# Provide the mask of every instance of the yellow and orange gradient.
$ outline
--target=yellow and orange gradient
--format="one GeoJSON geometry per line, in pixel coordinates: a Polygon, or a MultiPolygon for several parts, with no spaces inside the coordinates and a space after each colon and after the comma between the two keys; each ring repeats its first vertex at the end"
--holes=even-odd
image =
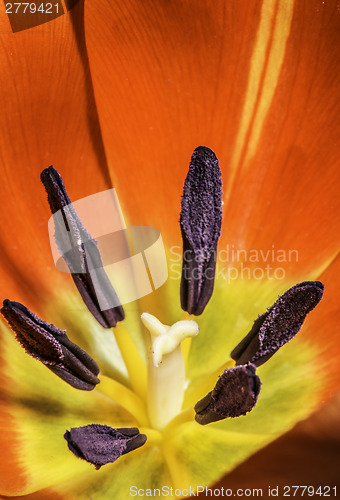
{"type": "MultiPolygon", "coordinates": [[[[339,317],[337,285],[340,269],[339,250],[338,141],[340,129],[339,71],[340,17],[337,2],[276,0],[258,2],[236,1],[117,2],[92,0],[78,3],[71,11],[44,25],[14,33],[1,4],[0,92],[2,101],[0,148],[1,173],[0,254],[2,297],[21,301],[46,320],[67,329],[69,337],[89,352],[101,366],[102,382],[91,394],[74,390],[24,353],[6,326],[2,326],[0,437],[2,457],[0,468],[0,495],[33,498],[127,498],[132,483],[142,488],[173,485],[179,488],[211,483],[315,410],[339,388],[339,317]],[[179,418],[162,434],[140,424],[140,407],[126,408],[137,401],[116,379],[127,374],[111,333],[98,326],[81,303],[69,278],[54,269],[48,240],[47,221],[50,216],[44,191],[38,179],[41,170],[51,164],[61,173],[73,201],[115,186],[128,224],[154,226],[160,230],[171,258],[171,248],[181,245],[178,220],[182,188],[191,153],[198,144],[211,147],[219,158],[224,180],[224,217],[219,248],[263,249],[297,250],[299,260],[284,263],[284,280],[235,279],[227,285],[224,279],[217,279],[213,298],[198,321],[201,331],[184,350],[189,385],[184,404],[188,408],[213,387],[224,366],[228,365],[230,351],[249,330],[254,320],[288,288],[299,281],[319,279],[325,284],[325,298],[307,319],[300,334],[257,371],[264,385],[257,407],[247,416],[202,427],[193,421],[179,418]],[[62,436],[66,429],[90,423],[140,427],[148,436],[147,445],[98,471],[70,453],[62,436]]],[[[127,305],[125,327],[135,342],[140,358],[145,361],[146,351],[139,313],[147,310],[169,326],[180,319],[179,280],[168,280],[167,285],[139,302],[127,305]]]]}

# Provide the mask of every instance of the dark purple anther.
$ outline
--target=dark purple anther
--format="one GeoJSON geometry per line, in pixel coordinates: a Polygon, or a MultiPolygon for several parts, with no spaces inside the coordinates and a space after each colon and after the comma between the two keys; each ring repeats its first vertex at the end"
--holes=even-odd
{"type": "Polygon", "coordinates": [[[240,365],[250,362],[259,366],[269,359],[282,346],[294,337],[299,331],[308,313],[313,310],[323,297],[324,285],[318,281],[307,281],[295,285],[282,295],[278,299],[270,308],[255,321],[251,330],[248,334],[232,352],[231,357],[240,365]]]}
{"type": "Polygon", "coordinates": [[[118,321],[124,320],[125,315],[116,293],[104,270],[99,250],[96,242],[87,231],[81,222],[66,191],[62,178],[51,165],[41,173],[41,180],[45,187],[52,214],[61,211],[62,218],[54,217],[56,242],[59,250],[71,272],[73,279],[84,302],[97,321],[105,328],[115,327],[118,321]],[[103,303],[114,304],[114,307],[107,306],[106,310],[101,310],[100,304],[103,303]]]}
{"type": "Polygon", "coordinates": [[[64,437],[68,444],[69,449],[73,452],[75,456],[95,465],[96,470],[106,464],[114,462],[123,455],[136,449],[145,444],[147,437],[139,432],[138,428],[121,428],[115,429],[106,425],[94,424],[81,427],[77,427],[65,432],[64,437]]]}
{"type": "Polygon", "coordinates": [[[1,312],[8,322],[15,334],[18,341],[24,348],[28,354],[42,362],[43,364],[71,386],[81,390],[93,390],[100,381],[97,377],[99,372],[99,368],[95,361],[83,350],[68,339],[66,332],[42,320],[23,305],[21,303],[10,301],[6,299],[3,304],[1,312]]]}
{"type": "Polygon", "coordinates": [[[226,369],[219,378],[214,389],[195,405],[196,414],[195,419],[199,424],[204,425],[227,418],[232,418],[244,415],[252,410],[256,404],[260,390],[261,384],[259,377],[256,374],[256,367],[251,364],[243,366],[239,366],[230,369],[226,369]]]}
{"type": "Polygon", "coordinates": [[[206,147],[200,146],[194,150],[191,160],[188,174],[185,181],[181,206],[180,223],[183,241],[183,258],[182,275],[180,292],[182,309],[194,315],[200,315],[210,299],[213,292],[215,275],[217,243],[220,236],[222,217],[222,188],[221,173],[217,157],[212,150],[206,147]]]}

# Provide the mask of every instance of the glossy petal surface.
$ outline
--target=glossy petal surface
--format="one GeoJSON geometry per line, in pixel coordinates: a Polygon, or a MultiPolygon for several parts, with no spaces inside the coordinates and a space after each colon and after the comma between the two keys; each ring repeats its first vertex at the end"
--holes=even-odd
{"type": "Polygon", "coordinates": [[[192,150],[199,144],[209,145],[217,154],[224,174],[225,192],[223,243],[243,249],[280,249],[298,251],[298,261],[292,259],[287,273],[295,276],[302,268],[308,273],[323,265],[338,249],[339,237],[331,228],[331,220],[339,220],[339,203],[336,180],[339,164],[336,138],[339,133],[339,73],[338,69],[339,19],[336,2],[313,1],[306,3],[280,0],[258,3],[217,1],[212,10],[210,2],[176,1],[169,4],[152,1],[143,4],[130,0],[123,3],[91,1],[85,5],[85,33],[97,105],[112,178],[124,197],[124,207],[134,220],[155,225],[174,243],[178,237],[178,229],[173,214],[178,213],[179,195],[192,150]],[[144,202],[151,199],[154,205],[144,202]]]}
{"type": "Polygon", "coordinates": [[[72,11],[46,24],[13,34],[3,7],[0,18],[1,73],[0,80],[2,111],[0,121],[1,134],[0,141],[0,162],[2,178],[0,193],[2,204],[0,219],[2,229],[1,236],[1,287],[9,295],[14,292],[16,300],[30,299],[30,306],[40,307],[53,283],[63,282],[61,275],[54,270],[46,228],[50,216],[44,189],[38,181],[41,170],[53,163],[62,173],[67,184],[72,186],[69,194],[76,199],[106,188],[107,184],[106,164],[97,119],[96,109],[93,97],[85,48],[82,13],[83,7],[81,1],[72,11]]]}

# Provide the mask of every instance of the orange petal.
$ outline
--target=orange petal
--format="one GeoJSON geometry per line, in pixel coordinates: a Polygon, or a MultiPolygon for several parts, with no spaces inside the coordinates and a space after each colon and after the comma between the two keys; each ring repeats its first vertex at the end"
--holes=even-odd
{"type": "Polygon", "coordinates": [[[21,500],[68,500],[68,498],[72,499],[66,495],[63,495],[58,492],[57,492],[52,489],[45,489],[28,495],[20,496],[1,496],[2,499],[21,500]]]}
{"type": "Polygon", "coordinates": [[[31,304],[43,297],[45,292],[60,275],[54,268],[48,239],[47,222],[50,215],[45,192],[39,177],[41,171],[51,164],[62,173],[70,195],[74,200],[107,188],[109,182],[96,111],[86,55],[83,22],[83,6],[81,1],[73,10],[49,22],[33,28],[13,33],[8,18],[3,8],[0,17],[0,43],[2,48],[0,56],[1,74],[0,94],[2,105],[0,120],[1,135],[0,140],[2,182],[0,189],[1,206],[0,223],[2,229],[0,237],[1,283],[2,292],[17,300],[23,300],[29,295],[31,304]]]}
{"type": "Polygon", "coordinates": [[[151,2],[95,0],[85,5],[85,31],[96,100],[111,174],[134,224],[153,224],[175,244],[179,240],[178,216],[182,185],[193,148],[201,144],[211,146],[219,157],[224,173],[226,199],[222,246],[228,243],[238,248],[297,250],[298,258],[287,265],[287,274],[295,275],[302,270],[307,274],[325,264],[338,248],[339,238],[330,228],[339,216],[336,176],[339,165],[337,146],[340,108],[337,60],[338,37],[336,4],[331,2],[312,6],[292,0],[265,0],[261,3],[216,1],[213,8],[210,2],[151,2]]]}
{"type": "Polygon", "coordinates": [[[208,145],[217,152],[223,166],[227,169],[231,143],[235,140],[235,121],[240,118],[241,100],[247,84],[247,67],[242,63],[249,60],[260,14],[260,5],[245,3],[236,9],[231,3],[215,2],[212,9],[210,2],[142,2],[131,0],[123,3],[109,0],[89,2],[85,5],[85,30],[91,70],[104,141],[113,178],[134,223],[155,225],[176,241],[179,236],[178,219],[182,188],[192,151],[197,145],[208,145]]]}
{"type": "Polygon", "coordinates": [[[0,436],[1,448],[0,450],[1,456],[7,458],[1,460],[0,467],[1,487],[3,491],[21,491],[26,486],[26,480],[23,469],[19,464],[20,460],[16,452],[19,437],[16,432],[14,419],[6,409],[6,401],[5,406],[0,408],[0,436]]]}
{"type": "MultiPolygon", "coordinates": [[[[6,391],[2,389],[1,392],[0,417],[0,441],[1,445],[0,452],[3,458],[0,462],[1,491],[4,492],[14,493],[22,491],[25,487],[27,483],[24,470],[20,462],[20,458],[17,452],[19,444],[19,434],[15,419],[10,411],[10,399],[6,391]]],[[[7,374],[7,364],[3,348],[0,353],[0,364],[1,368],[0,375],[0,388],[8,388],[13,382],[7,374]]]]}
{"type": "MultiPolygon", "coordinates": [[[[297,2],[278,2],[277,12],[272,24],[272,32],[262,76],[262,82],[247,129],[246,139],[241,148],[234,151],[232,166],[237,169],[226,209],[228,220],[225,236],[227,240],[247,248],[258,248],[295,249],[298,253],[298,260],[294,259],[287,266],[289,274],[295,274],[302,270],[307,273],[321,265],[338,251],[340,242],[339,233],[333,230],[340,216],[338,173],[340,163],[337,148],[337,140],[340,130],[339,114],[340,110],[338,69],[334,62],[337,58],[339,41],[339,21],[336,3],[305,5],[297,2]]],[[[244,104],[243,119],[247,116],[247,99],[244,104]]],[[[238,139],[244,136],[239,128],[238,139]]]]}
{"type": "Polygon", "coordinates": [[[325,291],[323,299],[315,310],[308,317],[306,321],[306,327],[304,331],[305,338],[316,344],[320,353],[320,357],[316,362],[315,368],[320,377],[324,380],[324,389],[321,396],[324,403],[339,390],[340,382],[339,360],[340,358],[340,325],[339,292],[340,254],[319,278],[325,285],[325,291]]]}
{"type": "MultiPolygon", "coordinates": [[[[97,422],[116,427],[135,426],[136,421],[130,412],[114,401],[100,390],[88,391],[80,391],[76,390],[57,377],[42,364],[28,355],[17,342],[8,328],[0,324],[1,354],[0,363],[2,368],[0,378],[0,443],[2,459],[0,465],[0,495],[20,495],[27,494],[57,485],[62,482],[70,481],[86,472],[86,463],[76,459],[68,450],[63,434],[68,427],[78,426],[97,422]]],[[[119,386],[114,389],[119,394],[119,386]]]]}
{"type": "MultiPolygon", "coordinates": [[[[339,474],[338,459],[340,451],[340,424],[339,420],[340,400],[340,393],[338,397],[333,400],[324,408],[305,421],[298,423],[295,428],[251,457],[220,481],[215,487],[235,489],[239,487],[246,488],[262,488],[263,492],[262,498],[274,498],[268,494],[268,486],[272,485],[279,486],[279,491],[283,492],[286,485],[306,485],[313,487],[315,492],[322,485],[337,485],[339,474]]],[[[209,497],[202,495],[200,499],[209,497]]],[[[310,489],[310,495],[314,492],[310,489]]]]}

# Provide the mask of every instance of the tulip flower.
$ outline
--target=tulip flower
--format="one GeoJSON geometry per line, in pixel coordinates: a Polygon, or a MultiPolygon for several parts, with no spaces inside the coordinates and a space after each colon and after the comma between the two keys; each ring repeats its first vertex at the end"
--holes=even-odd
{"type": "Polygon", "coordinates": [[[335,228],[339,218],[337,174],[339,167],[337,142],[340,131],[337,58],[339,39],[337,2],[298,3],[292,0],[175,2],[87,1],[68,4],[69,11],[44,23],[14,31],[4,10],[1,14],[1,194],[0,273],[2,294],[40,320],[65,332],[76,353],[86,353],[100,367],[90,391],[74,388],[45,365],[25,352],[6,323],[1,323],[1,432],[0,495],[31,498],[129,498],[131,486],[141,490],[176,487],[185,496],[199,485],[210,485],[321,406],[339,389],[339,315],[337,296],[339,235],[335,228]],[[153,226],[161,232],[168,259],[169,278],[163,286],[137,301],[123,305],[126,318],[112,330],[102,327],[84,304],[70,276],[54,268],[47,229],[50,212],[39,174],[51,165],[61,174],[72,201],[115,187],[128,225],[153,226]],[[212,291],[202,280],[194,295],[183,277],[183,248],[197,254],[189,239],[182,241],[184,185],[192,152],[199,146],[208,146],[219,160],[223,185],[223,215],[219,241],[210,238],[217,262],[204,260],[201,266],[215,271],[212,291]],[[163,357],[176,355],[185,384],[180,408],[167,424],[153,423],[151,408],[157,408],[157,396],[148,404],[149,381],[157,388],[152,366],[147,379],[148,353],[146,338],[165,346],[162,336],[181,330],[180,321],[186,322],[188,337],[170,353],[161,352],[163,357]],[[325,295],[294,337],[296,320],[289,328],[289,341],[278,349],[261,337],[285,299],[310,286],[321,299],[321,284],[325,295]],[[248,395],[235,416],[225,400],[230,383],[248,395]],[[98,443],[99,433],[109,460],[89,447],[89,439],[98,443]],[[246,345],[240,345],[250,331],[246,345]]]}

